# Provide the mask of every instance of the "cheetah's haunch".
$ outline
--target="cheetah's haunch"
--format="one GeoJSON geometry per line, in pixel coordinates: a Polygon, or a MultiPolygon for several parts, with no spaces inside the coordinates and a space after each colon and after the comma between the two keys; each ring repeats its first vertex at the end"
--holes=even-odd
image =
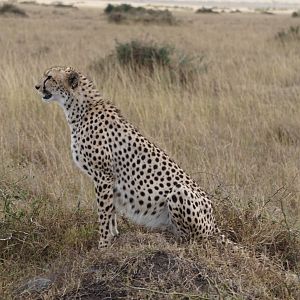
{"type": "Polygon", "coordinates": [[[69,67],[52,67],[46,71],[36,88],[46,102],[56,101],[62,106],[71,130],[71,147],[74,160],[79,167],[94,181],[98,207],[100,230],[100,236],[99,247],[106,247],[110,242],[112,237],[118,234],[116,215],[121,214],[139,224],[152,228],[158,228],[168,230],[181,237],[208,237],[218,231],[213,214],[211,202],[207,194],[199,188],[195,182],[162,150],[152,143],[127,121],[120,114],[116,107],[104,99],[89,80],[80,73],[69,67]]]}

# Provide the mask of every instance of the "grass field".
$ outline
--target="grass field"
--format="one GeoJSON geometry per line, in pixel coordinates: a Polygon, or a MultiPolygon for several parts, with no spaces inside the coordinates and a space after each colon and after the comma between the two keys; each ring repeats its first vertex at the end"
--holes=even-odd
{"type": "Polygon", "coordinates": [[[109,23],[100,9],[79,9],[31,5],[22,5],[28,17],[0,16],[0,271],[0,299],[128,299],[300,299],[300,247],[300,158],[300,38],[294,37],[281,40],[275,38],[278,32],[299,25],[300,21],[287,15],[239,14],[197,15],[190,12],[177,12],[176,16],[180,22],[174,26],[109,23]],[[69,130],[62,111],[56,104],[43,104],[34,89],[34,85],[45,69],[53,65],[71,65],[92,78],[105,97],[111,99],[141,132],[165,150],[207,191],[213,195],[217,218],[221,228],[236,242],[248,249],[249,257],[220,248],[212,243],[180,243],[167,234],[147,231],[124,220],[120,220],[121,236],[116,239],[113,246],[106,250],[97,250],[97,217],[95,208],[93,186],[72,162],[69,146],[70,142],[69,130]],[[99,60],[114,51],[116,42],[125,42],[133,39],[152,40],[158,43],[166,43],[187,54],[202,57],[207,69],[201,72],[186,86],[169,82],[158,69],[151,75],[142,72],[137,74],[118,65],[101,71],[94,67],[99,60]],[[23,293],[21,286],[36,276],[51,279],[51,286],[40,295],[23,293]],[[269,258],[259,263],[255,257],[261,254],[269,258]]]}

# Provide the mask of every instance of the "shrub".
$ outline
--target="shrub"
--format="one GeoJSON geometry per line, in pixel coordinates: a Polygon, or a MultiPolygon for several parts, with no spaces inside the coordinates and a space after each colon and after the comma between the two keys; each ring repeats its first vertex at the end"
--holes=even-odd
{"type": "MultiPolygon", "coordinates": [[[[172,83],[178,83],[184,85],[189,85],[195,81],[197,75],[207,71],[207,65],[204,61],[204,56],[196,57],[180,52],[170,45],[158,45],[157,43],[149,41],[140,41],[135,40],[128,42],[116,44],[115,51],[106,57],[93,64],[91,67],[98,72],[102,74],[105,74],[118,65],[123,68],[129,71],[132,71],[139,76],[142,72],[146,72],[150,76],[157,73],[159,78],[163,78],[172,83]]],[[[147,76],[143,76],[143,78],[148,78],[147,76]]]]}
{"type": "Polygon", "coordinates": [[[108,4],[104,10],[104,13],[109,14],[113,11],[114,7],[112,4],[108,4]]]}
{"type": "Polygon", "coordinates": [[[300,26],[290,26],[287,30],[283,30],[278,32],[275,37],[277,39],[281,41],[282,42],[284,42],[292,40],[299,40],[300,38],[300,26]]]}
{"type": "Polygon", "coordinates": [[[169,65],[171,60],[170,57],[172,50],[169,46],[159,46],[153,43],[145,43],[138,41],[134,41],[129,42],[125,43],[117,43],[116,49],[116,53],[118,61],[123,65],[130,66],[134,68],[139,68],[143,67],[153,71],[155,65],[161,66],[165,66],[169,65]]]}
{"type": "Polygon", "coordinates": [[[19,4],[26,5],[41,5],[35,1],[22,1],[18,3],[21,3],[19,4]]]}
{"type": "Polygon", "coordinates": [[[17,15],[19,16],[26,17],[27,15],[24,10],[10,3],[3,3],[1,7],[0,5],[0,15],[11,14],[17,15]]]}
{"type": "Polygon", "coordinates": [[[290,15],[295,18],[296,17],[300,17],[300,11],[298,10],[299,11],[295,11],[290,15]]]}
{"type": "Polygon", "coordinates": [[[111,4],[108,4],[104,11],[108,16],[108,20],[112,22],[118,23],[129,22],[154,23],[173,25],[177,23],[176,19],[174,17],[170,11],[166,10],[161,10],[147,9],[143,7],[134,7],[128,4],[123,4],[115,6],[111,4]]]}
{"type": "Polygon", "coordinates": [[[275,14],[271,12],[268,10],[264,10],[260,12],[262,13],[260,14],[269,15],[273,15],[275,14]]]}
{"type": "Polygon", "coordinates": [[[106,14],[117,13],[115,12],[122,13],[128,13],[130,11],[136,11],[134,10],[145,9],[141,7],[137,8],[136,8],[128,4],[115,5],[109,4],[108,4],[104,11],[106,14]]]}
{"type": "Polygon", "coordinates": [[[233,9],[235,10],[231,10],[230,13],[242,13],[242,11],[238,9],[233,9]]]}
{"type": "Polygon", "coordinates": [[[119,13],[114,13],[116,12],[109,14],[108,19],[111,22],[118,23],[116,24],[121,23],[122,23],[128,20],[128,19],[125,14],[119,13]]]}
{"type": "Polygon", "coordinates": [[[65,4],[59,1],[57,2],[53,2],[52,5],[59,8],[69,8],[76,9],[78,8],[73,6],[75,5],[71,4],[65,4]]]}
{"type": "Polygon", "coordinates": [[[196,13],[209,14],[218,14],[218,12],[213,10],[213,8],[207,8],[203,7],[198,9],[197,8],[196,13]]]}

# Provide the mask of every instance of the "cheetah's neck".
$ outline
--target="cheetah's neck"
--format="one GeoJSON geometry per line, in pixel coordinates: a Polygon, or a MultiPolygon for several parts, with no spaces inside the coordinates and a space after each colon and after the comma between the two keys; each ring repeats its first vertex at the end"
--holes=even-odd
{"type": "Polygon", "coordinates": [[[96,105],[103,105],[104,101],[99,91],[95,89],[92,83],[86,78],[82,76],[80,85],[75,92],[70,94],[63,104],[61,104],[63,108],[68,122],[71,127],[83,120],[85,115],[96,105]]]}

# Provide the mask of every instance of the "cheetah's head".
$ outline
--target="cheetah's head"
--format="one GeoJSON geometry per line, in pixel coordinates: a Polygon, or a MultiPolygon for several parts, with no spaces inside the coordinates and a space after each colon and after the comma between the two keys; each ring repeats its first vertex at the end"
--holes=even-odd
{"type": "Polygon", "coordinates": [[[44,102],[57,101],[62,104],[64,103],[66,98],[70,97],[70,94],[74,93],[79,84],[80,80],[80,76],[78,72],[76,72],[73,68],[69,67],[52,67],[45,71],[43,76],[35,87],[41,95],[44,102]]]}

